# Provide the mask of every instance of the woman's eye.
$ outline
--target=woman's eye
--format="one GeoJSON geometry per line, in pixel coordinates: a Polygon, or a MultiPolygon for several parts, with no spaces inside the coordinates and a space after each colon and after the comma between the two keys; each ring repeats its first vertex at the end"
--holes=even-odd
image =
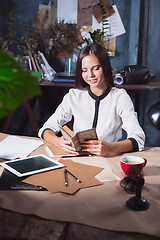
{"type": "Polygon", "coordinates": [[[82,73],[83,71],[84,73],[88,71],[86,69],[82,69],[82,73]]]}
{"type": "Polygon", "coordinates": [[[96,66],[95,68],[94,66],[94,70],[99,70],[100,68],[100,66],[96,66]]]}

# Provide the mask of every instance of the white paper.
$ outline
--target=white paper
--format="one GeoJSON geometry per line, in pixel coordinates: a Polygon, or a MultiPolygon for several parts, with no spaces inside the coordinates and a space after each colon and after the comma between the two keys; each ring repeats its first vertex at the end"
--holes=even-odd
{"type": "Polygon", "coordinates": [[[44,147],[45,150],[49,157],[54,157],[54,155],[48,147],[44,147]]]}
{"type": "MultiPolygon", "coordinates": [[[[106,36],[106,39],[110,39],[118,36],[125,33],[126,32],[120,16],[117,8],[116,5],[111,6],[113,7],[115,11],[116,12],[109,17],[105,19],[109,20],[108,21],[110,28],[109,26],[109,30],[105,31],[108,33],[106,34],[111,36],[106,36]]],[[[93,30],[100,29],[102,30],[102,23],[98,23],[94,16],[92,18],[92,24],[93,30]]]]}
{"type": "Polygon", "coordinates": [[[29,139],[22,138],[15,136],[9,136],[6,138],[1,142],[0,143],[0,158],[11,159],[22,158],[26,157],[33,151],[40,146],[44,144],[43,141],[39,140],[29,139]]]}
{"type": "Polygon", "coordinates": [[[39,5],[39,10],[46,9],[46,10],[50,10],[51,5],[49,1],[49,4],[48,5],[40,4],[39,5]]]}
{"type": "Polygon", "coordinates": [[[102,182],[111,181],[119,180],[118,178],[113,172],[106,160],[106,158],[100,157],[98,156],[91,160],[91,158],[86,156],[85,158],[81,157],[76,156],[78,157],[74,158],[71,159],[75,162],[76,162],[84,164],[103,168],[103,169],[100,173],[99,172],[96,176],[97,179],[102,182]]]}
{"type": "Polygon", "coordinates": [[[57,16],[58,22],[62,20],[64,20],[65,24],[67,22],[69,23],[73,23],[77,24],[77,12],[78,4],[78,0],[74,1],[76,0],[68,0],[66,1],[62,0],[58,0],[57,5],[57,16]]]}

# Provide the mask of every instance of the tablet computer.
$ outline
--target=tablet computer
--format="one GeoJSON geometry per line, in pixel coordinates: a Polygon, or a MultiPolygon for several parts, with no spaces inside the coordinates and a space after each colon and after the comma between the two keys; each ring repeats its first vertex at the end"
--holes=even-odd
{"type": "Polygon", "coordinates": [[[37,155],[21,159],[7,161],[0,163],[0,165],[14,174],[19,177],[21,177],[38,173],[42,172],[59,168],[64,166],[64,165],[42,154],[43,155],[37,155]]]}

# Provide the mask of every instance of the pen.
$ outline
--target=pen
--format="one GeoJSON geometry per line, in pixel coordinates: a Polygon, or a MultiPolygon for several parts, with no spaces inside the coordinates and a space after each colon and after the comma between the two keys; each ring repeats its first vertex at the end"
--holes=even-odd
{"type": "Polygon", "coordinates": [[[67,169],[64,169],[64,173],[65,181],[65,186],[68,186],[67,173],[65,170],[67,169]]]}
{"type": "Polygon", "coordinates": [[[69,171],[67,169],[63,170],[68,173],[73,177],[77,180],[75,181],[78,181],[80,183],[82,182],[74,175],[69,171]]]}
{"type": "Polygon", "coordinates": [[[94,156],[94,154],[91,154],[87,155],[59,155],[63,158],[67,158],[76,157],[84,157],[88,156],[89,157],[94,156]]]}
{"type": "Polygon", "coordinates": [[[15,185],[11,186],[11,189],[14,190],[42,190],[42,187],[40,186],[30,185],[26,184],[22,185],[23,184],[19,185],[15,185]]]}

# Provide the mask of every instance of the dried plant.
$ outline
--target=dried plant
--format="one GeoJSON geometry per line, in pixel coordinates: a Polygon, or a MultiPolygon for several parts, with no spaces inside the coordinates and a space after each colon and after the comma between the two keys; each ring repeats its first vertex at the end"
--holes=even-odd
{"type": "Polygon", "coordinates": [[[81,45],[84,42],[82,38],[80,30],[76,24],[72,24],[66,23],[62,20],[63,21],[57,22],[53,25],[53,24],[48,25],[48,27],[47,27],[42,24],[41,25],[35,24],[34,27],[34,31],[32,31],[32,37],[37,40],[38,45],[38,49],[43,52],[46,56],[46,58],[50,54],[51,54],[55,57],[63,57],[67,58],[72,56],[74,49],[81,45]]]}
{"type": "Polygon", "coordinates": [[[3,50],[9,50],[14,53],[14,55],[18,58],[19,62],[19,63],[23,64],[24,60],[23,56],[33,55],[33,57],[37,58],[38,56],[36,52],[37,50],[37,43],[35,39],[31,37],[31,33],[32,29],[30,30],[29,28],[19,16],[17,21],[15,18],[17,6],[15,4],[13,8],[13,9],[10,10],[9,14],[8,29],[8,33],[5,35],[0,35],[0,49],[3,50]],[[22,26],[25,34],[21,36],[18,36],[17,31],[16,33],[15,28],[18,23],[20,27],[21,26],[22,26]]]}
{"type": "Polygon", "coordinates": [[[16,33],[16,31],[14,29],[15,23],[15,19],[14,19],[16,12],[16,5],[14,5],[13,9],[11,9],[9,13],[8,30],[7,34],[0,34],[0,50],[10,50],[11,46],[15,43],[16,33]]]}

